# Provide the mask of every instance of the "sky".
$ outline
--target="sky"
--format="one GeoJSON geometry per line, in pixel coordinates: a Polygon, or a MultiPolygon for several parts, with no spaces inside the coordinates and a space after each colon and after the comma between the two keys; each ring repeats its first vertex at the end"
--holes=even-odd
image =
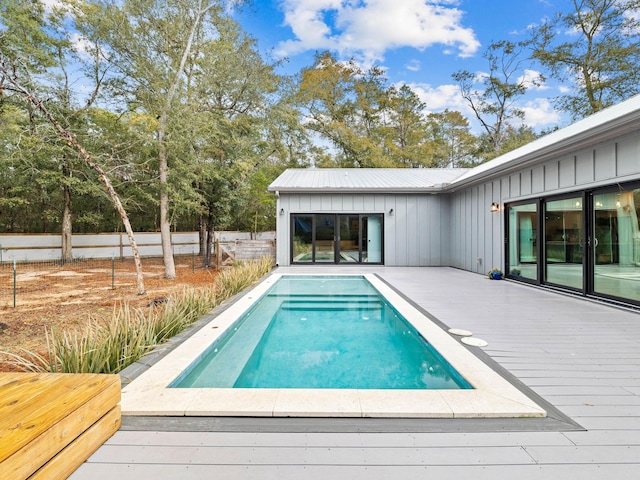
{"type": "MultiPolygon", "coordinates": [[[[271,55],[275,59],[286,59],[280,73],[293,74],[313,64],[315,52],[329,51],[340,60],[354,59],[365,68],[374,64],[383,68],[391,85],[409,84],[427,106],[427,113],[448,109],[460,111],[471,120],[473,114],[460,95],[458,86],[451,77],[454,72],[464,70],[480,74],[488,69],[483,53],[492,42],[503,40],[518,41],[528,38],[528,28],[568,7],[566,0],[302,0],[253,0],[252,4],[243,8],[236,17],[247,33],[256,39],[260,50],[271,55]]],[[[552,107],[551,99],[561,93],[562,85],[547,82],[543,87],[530,89],[519,105],[525,112],[525,123],[537,130],[567,125],[569,121],[552,107]]],[[[539,66],[531,65],[526,75],[535,75],[539,66]]],[[[472,129],[480,127],[472,121],[472,129]]]]}

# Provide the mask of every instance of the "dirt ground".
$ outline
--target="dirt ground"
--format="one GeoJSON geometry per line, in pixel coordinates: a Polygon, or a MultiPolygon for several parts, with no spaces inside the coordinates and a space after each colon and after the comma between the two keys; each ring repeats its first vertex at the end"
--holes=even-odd
{"type": "MultiPolygon", "coordinates": [[[[48,263],[19,265],[16,270],[15,309],[14,304],[14,278],[13,265],[0,268],[0,352],[21,353],[21,349],[42,353],[46,351],[45,329],[52,327],[69,330],[78,329],[91,318],[97,319],[107,317],[117,305],[126,302],[135,307],[146,308],[154,300],[182,290],[186,287],[197,287],[211,284],[216,274],[216,269],[205,269],[200,266],[200,259],[190,257],[180,258],[176,257],[177,279],[165,281],[162,258],[142,259],[146,294],[142,296],[136,295],[135,268],[132,261],[90,260],[63,265],[48,263]]],[[[13,368],[6,363],[6,356],[0,354],[0,371],[9,371],[13,368]]]]}

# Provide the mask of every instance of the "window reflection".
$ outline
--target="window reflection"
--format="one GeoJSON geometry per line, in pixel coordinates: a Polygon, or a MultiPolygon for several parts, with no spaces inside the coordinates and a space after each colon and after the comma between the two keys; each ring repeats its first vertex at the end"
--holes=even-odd
{"type": "Polygon", "coordinates": [[[335,215],[316,215],[316,243],[315,262],[334,262],[335,248],[335,215]]]}
{"type": "Polygon", "coordinates": [[[515,206],[509,208],[509,249],[508,256],[509,274],[516,277],[535,280],[537,279],[537,205],[534,203],[515,206]]]}
{"type": "Polygon", "coordinates": [[[560,200],[546,203],[545,218],[545,269],[547,282],[579,289],[583,289],[583,248],[584,244],[582,198],[577,197],[560,200]]]}
{"type": "Polygon", "coordinates": [[[593,250],[594,274],[594,291],[597,293],[640,301],[640,233],[638,217],[638,209],[640,205],[640,190],[636,189],[632,191],[608,193],[594,195],[593,202],[594,207],[593,218],[594,227],[593,250]]]}
{"type": "Polygon", "coordinates": [[[360,234],[359,219],[358,215],[340,215],[340,255],[338,259],[340,263],[348,263],[359,262],[359,238],[360,234]]]}
{"type": "Polygon", "coordinates": [[[293,219],[294,237],[293,235],[292,257],[294,262],[309,263],[313,262],[312,247],[313,217],[311,216],[295,215],[293,219]]]}

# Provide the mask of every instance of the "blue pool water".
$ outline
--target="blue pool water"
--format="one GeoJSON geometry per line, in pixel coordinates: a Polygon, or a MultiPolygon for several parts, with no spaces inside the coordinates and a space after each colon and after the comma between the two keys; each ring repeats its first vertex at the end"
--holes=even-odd
{"type": "Polygon", "coordinates": [[[173,383],[170,387],[215,388],[329,388],[352,389],[458,389],[471,387],[416,331],[408,322],[397,313],[363,276],[282,276],[255,305],[209,348],[207,352],[173,383]]]}

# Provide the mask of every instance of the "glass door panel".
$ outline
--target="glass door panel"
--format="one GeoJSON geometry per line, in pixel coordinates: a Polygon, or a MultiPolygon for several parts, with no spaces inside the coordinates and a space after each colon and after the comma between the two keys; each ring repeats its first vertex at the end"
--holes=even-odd
{"type": "Polygon", "coordinates": [[[509,243],[508,260],[509,271],[508,274],[517,277],[526,279],[537,280],[537,204],[532,203],[530,204],[520,205],[509,207],[509,235],[508,239],[509,243]]]}
{"type": "Polygon", "coordinates": [[[382,217],[378,215],[376,216],[367,216],[363,217],[362,258],[362,262],[375,263],[382,263],[382,217]]]}
{"type": "Polygon", "coordinates": [[[339,234],[340,240],[339,244],[340,254],[338,258],[338,263],[356,263],[360,262],[359,240],[360,236],[359,215],[340,215],[340,219],[339,223],[340,227],[339,234]]]}
{"type": "Polygon", "coordinates": [[[292,243],[291,247],[292,263],[382,263],[383,253],[383,214],[292,214],[292,243]]]}
{"type": "Polygon", "coordinates": [[[312,250],[313,244],[313,216],[309,215],[292,215],[293,231],[292,261],[299,263],[313,263],[313,254],[312,250]]]}
{"type": "Polygon", "coordinates": [[[335,252],[336,248],[335,241],[335,215],[316,215],[315,242],[315,262],[320,263],[335,263],[335,252]]]}
{"type": "Polygon", "coordinates": [[[640,208],[640,190],[636,190],[597,194],[593,196],[593,224],[592,257],[594,275],[593,282],[595,293],[624,298],[640,301],[640,233],[638,217],[638,208],[640,208]]]}
{"type": "Polygon", "coordinates": [[[545,278],[546,282],[578,289],[583,289],[583,249],[584,243],[583,220],[583,202],[582,197],[574,197],[560,200],[547,202],[545,210],[545,242],[544,247],[545,265],[545,278]]]}

